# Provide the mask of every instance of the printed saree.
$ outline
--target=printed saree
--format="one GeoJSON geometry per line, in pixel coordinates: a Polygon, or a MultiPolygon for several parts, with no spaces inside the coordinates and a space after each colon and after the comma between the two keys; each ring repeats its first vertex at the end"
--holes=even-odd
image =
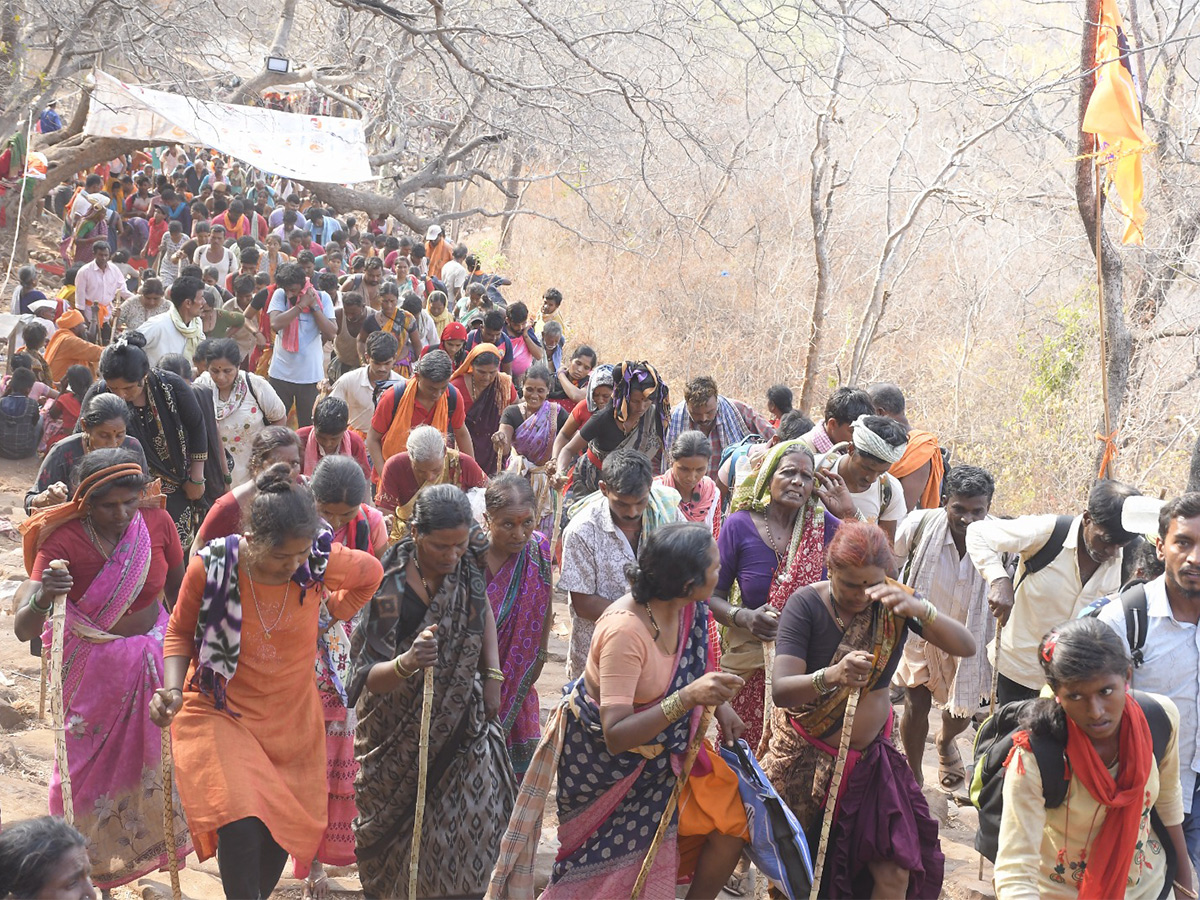
{"type": "MultiPolygon", "coordinates": [[[[655,405],[650,403],[634,427],[614,450],[636,450],[645,454],[655,467],[663,448],[663,440],[658,426],[659,414],[655,405]]],[[[570,505],[571,500],[578,499],[599,490],[600,473],[604,458],[609,454],[599,450],[593,442],[580,457],[574,468],[571,482],[567,489],[566,505],[570,505]]]]}
{"type": "Polygon", "coordinates": [[[399,634],[400,610],[406,596],[405,570],[416,549],[411,537],[389,548],[382,560],[385,574],[379,589],[356,628],[352,639],[353,671],[349,694],[358,716],[355,751],[361,767],[356,782],[357,818],[354,823],[359,872],[364,892],[369,897],[407,898],[409,866],[418,777],[418,750],[424,676],[414,676],[384,695],[364,689],[371,666],[389,660],[410,647],[419,631],[435,623],[444,639],[440,641],[430,731],[427,791],[422,840],[419,897],[481,896],[496,859],[503,827],[511,811],[516,785],[499,723],[486,719],[479,667],[483,644],[487,595],[482,555],[487,540],[477,528],[456,571],[444,579],[418,626],[408,634],[399,634]]]}
{"type": "Polygon", "coordinates": [[[546,465],[552,449],[558,412],[555,404],[544,402],[537,412],[525,419],[513,433],[513,451],[509,457],[506,469],[529,479],[534,490],[537,504],[535,515],[538,530],[548,535],[552,534],[554,517],[557,506],[557,494],[552,487],[546,465]]]}
{"type": "Polygon", "coordinates": [[[534,683],[545,659],[542,647],[542,635],[551,598],[551,549],[546,535],[535,532],[524,548],[508,560],[487,584],[487,594],[496,620],[500,660],[505,680],[502,685],[500,719],[515,774],[523,776],[540,738],[539,699],[534,683]]]}
{"type": "MultiPolygon", "coordinates": [[[[556,771],[560,850],[543,900],[561,897],[629,897],[674,785],[688,744],[703,711],[698,707],[658,735],[654,742],[614,756],[607,750],[597,702],[589,696],[582,676],[571,685],[550,719],[522,785],[514,814],[502,841],[499,859],[487,895],[491,898],[533,897],[533,867],[550,780],[556,771]]],[[[682,613],[675,671],[664,697],[703,675],[707,667],[707,603],[696,603],[682,613]]],[[[678,817],[670,826],[646,882],[644,896],[651,898],[674,897],[678,870],[678,817]]]]}
{"type": "MultiPolygon", "coordinates": [[[[871,896],[873,883],[868,866],[871,861],[888,860],[910,872],[907,898],[938,898],[945,864],[938,840],[938,826],[904,758],[890,741],[890,716],[888,724],[863,751],[849,750],[839,795],[820,896],[832,898],[871,896]]],[[[812,848],[817,844],[836,760],[839,734],[851,688],[843,685],[797,709],[773,708],[763,740],[767,750],[760,761],[764,772],[804,828],[812,848]]],[[[836,652],[828,662],[807,660],[814,667],[834,665],[852,650],[865,650],[875,656],[868,683],[872,685],[903,645],[905,622],[875,602],[851,619],[836,652]]]]}
{"type": "MultiPolygon", "coordinates": [[[[76,829],[85,836],[93,867],[92,880],[102,890],[124,884],[168,865],[164,835],[161,763],[161,731],[149,720],[149,699],[163,684],[163,640],[169,615],[161,606],[155,627],[146,634],[121,636],[109,632],[140,593],[150,568],[151,542],[142,514],[136,513],[109,560],[78,602],[66,605],[62,674],[65,738],[76,829]]],[[[175,849],[181,866],[192,847],[177,796],[175,799],[175,849]]],[[[63,815],[61,777],[56,765],[50,781],[49,810],[53,815],[63,815]]],[[[50,619],[41,636],[45,646],[51,646],[50,619]]]]}

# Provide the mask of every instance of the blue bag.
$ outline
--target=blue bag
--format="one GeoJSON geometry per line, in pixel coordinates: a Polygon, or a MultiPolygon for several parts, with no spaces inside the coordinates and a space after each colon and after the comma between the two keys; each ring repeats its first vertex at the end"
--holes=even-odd
{"type": "Polygon", "coordinates": [[[720,755],[737,775],[740,795],[747,815],[750,837],[746,850],[756,868],[786,894],[789,900],[802,900],[809,896],[813,874],[808,843],[796,818],[771,785],[745,741],[739,739],[733,748],[719,746],[720,755]]]}

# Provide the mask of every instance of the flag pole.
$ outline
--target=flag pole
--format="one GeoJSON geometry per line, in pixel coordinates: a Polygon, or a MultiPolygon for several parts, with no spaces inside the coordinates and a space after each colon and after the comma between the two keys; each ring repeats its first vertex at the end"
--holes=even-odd
{"type": "Polygon", "coordinates": [[[1109,400],[1107,334],[1102,249],[1102,172],[1099,154],[1100,138],[1094,134],[1093,139],[1094,163],[1093,173],[1095,189],[1095,243],[1096,277],[1098,292],[1099,336],[1103,411],[1105,452],[1098,474],[1098,478],[1115,477],[1115,436],[1112,425],[1109,400]]]}

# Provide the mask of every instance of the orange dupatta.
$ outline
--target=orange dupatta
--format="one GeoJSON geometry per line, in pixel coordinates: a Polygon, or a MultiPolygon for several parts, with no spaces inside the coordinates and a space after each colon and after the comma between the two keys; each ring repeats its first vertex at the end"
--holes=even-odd
{"type": "Polygon", "coordinates": [[[902,458],[892,466],[889,472],[898,479],[902,478],[916,471],[926,464],[930,463],[930,474],[920,499],[921,509],[937,509],[940,505],[941,484],[945,473],[943,462],[935,434],[927,431],[913,430],[909,432],[907,448],[902,458]]]}
{"type": "MultiPolygon", "coordinates": [[[[415,408],[419,376],[414,375],[409,380],[397,404],[389,428],[382,441],[384,461],[405,450],[407,438],[412,426],[412,420],[415,408]]],[[[449,425],[448,402],[448,389],[439,398],[435,407],[429,424],[445,435],[449,425]]],[[[383,466],[381,462],[376,464],[376,470],[381,472],[383,466]]]]}
{"type": "MultiPolygon", "coordinates": [[[[112,482],[131,475],[145,475],[139,463],[126,463],[107,468],[93,474],[81,482],[70,500],[38,512],[20,524],[19,529],[23,537],[23,548],[24,562],[27,574],[31,575],[37,552],[55,530],[73,519],[84,518],[87,503],[92,494],[112,482]]],[[[160,482],[156,480],[147,485],[138,508],[165,508],[165,498],[161,493],[160,482]]]]}

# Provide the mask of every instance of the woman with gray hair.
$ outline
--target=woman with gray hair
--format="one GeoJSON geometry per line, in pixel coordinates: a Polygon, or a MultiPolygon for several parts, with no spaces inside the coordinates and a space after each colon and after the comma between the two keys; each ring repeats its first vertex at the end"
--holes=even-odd
{"type": "Polygon", "coordinates": [[[406,443],[406,450],[391,457],[383,467],[376,499],[376,507],[385,513],[396,512],[391,536],[393,541],[402,539],[407,533],[418,493],[425,485],[450,484],[464,491],[485,485],[487,480],[477,462],[469,455],[448,447],[441,432],[432,426],[419,426],[409,433],[406,443]]]}

